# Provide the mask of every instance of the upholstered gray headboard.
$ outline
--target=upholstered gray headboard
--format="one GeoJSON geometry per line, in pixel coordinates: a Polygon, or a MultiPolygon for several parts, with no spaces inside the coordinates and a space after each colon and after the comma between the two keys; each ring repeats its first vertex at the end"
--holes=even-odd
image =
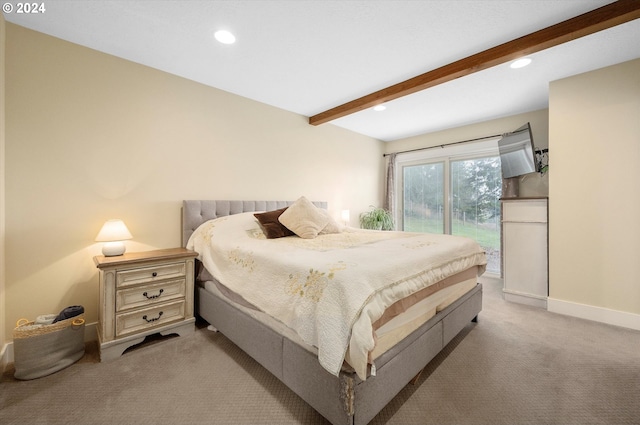
{"type": "MultiPolygon", "coordinates": [[[[215,218],[246,212],[263,211],[270,211],[289,206],[296,201],[265,201],[209,200],[184,200],[182,211],[182,246],[186,246],[190,236],[202,223],[215,218]]],[[[318,207],[327,209],[327,202],[312,202],[318,207]]]]}

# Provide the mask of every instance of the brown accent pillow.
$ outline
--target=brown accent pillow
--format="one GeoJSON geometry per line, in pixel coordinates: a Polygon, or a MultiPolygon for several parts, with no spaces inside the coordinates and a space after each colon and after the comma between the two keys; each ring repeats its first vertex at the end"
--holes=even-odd
{"type": "Polygon", "coordinates": [[[296,234],[278,221],[279,216],[289,207],[286,207],[281,209],[260,213],[255,213],[254,215],[257,219],[267,239],[272,239],[295,235],[296,234]]]}

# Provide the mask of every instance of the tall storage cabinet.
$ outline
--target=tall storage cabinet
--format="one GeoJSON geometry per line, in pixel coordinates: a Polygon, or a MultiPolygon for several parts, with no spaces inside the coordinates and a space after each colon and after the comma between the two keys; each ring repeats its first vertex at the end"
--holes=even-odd
{"type": "Polygon", "coordinates": [[[502,253],[503,278],[504,284],[503,291],[505,300],[522,303],[543,308],[547,308],[548,286],[548,198],[503,198],[501,203],[502,211],[502,253]]]}

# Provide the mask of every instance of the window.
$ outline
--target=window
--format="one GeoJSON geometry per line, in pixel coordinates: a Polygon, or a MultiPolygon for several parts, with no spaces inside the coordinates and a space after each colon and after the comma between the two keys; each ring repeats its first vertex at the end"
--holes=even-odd
{"type": "Polygon", "coordinates": [[[477,241],[486,250],[488,259],[487,272],[500,274],[500,200],[502,185],[497,139],[472,146],[444,148],[406,155],[399,153],[396,168],[399,175],[397,179],[400,195],[397,221],[403,230],[407,231],[451,234],[469,237],[477,241]]]}

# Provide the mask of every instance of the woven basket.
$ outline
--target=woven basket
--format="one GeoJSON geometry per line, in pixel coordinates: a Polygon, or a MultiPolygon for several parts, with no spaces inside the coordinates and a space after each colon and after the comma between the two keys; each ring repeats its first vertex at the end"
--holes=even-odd
{"type": "Polygon", "coordinates": [[[48,325],[36,325],[35,322],[24,319],[19,320],[13,333],[15,378],[23,380],[33,379],[49,375],[71,365],[83,357],[85,351],[84,340],[85,319],[83,314],[48,325]]]}

